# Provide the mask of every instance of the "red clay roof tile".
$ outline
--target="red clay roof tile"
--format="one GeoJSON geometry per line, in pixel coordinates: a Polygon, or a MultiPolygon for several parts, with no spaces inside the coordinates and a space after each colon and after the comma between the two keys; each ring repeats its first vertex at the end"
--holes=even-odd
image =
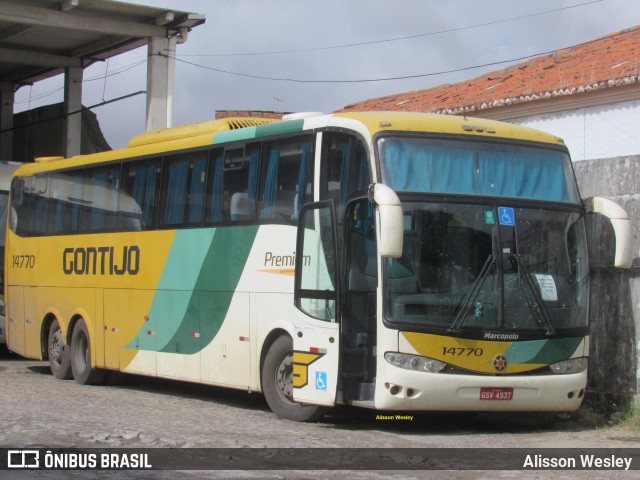
{"type": "Polygon", "coordinates": [[[606,88],[637,83],[640,67],[640,25],[588,42],[498,70],[486,73],[474,79],[452,84],[445,84],[433,88],[396,94],[357,102],[347,106],[338,111],[388,110],[413,111],[456,114],[564,95],[571,95],[606,88]]]}

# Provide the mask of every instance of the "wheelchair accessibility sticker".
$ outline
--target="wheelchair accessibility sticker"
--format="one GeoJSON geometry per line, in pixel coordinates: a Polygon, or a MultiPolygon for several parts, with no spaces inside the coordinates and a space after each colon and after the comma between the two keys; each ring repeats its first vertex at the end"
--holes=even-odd
{"type": "Polygon", "coordinates": [[[327,374],[328,373],[319,371],[317,372],[316,373],[316,378],[315,382],[316,386],[316,390],[321,390],[326,391],[327,389],[327,374]]]}
{"type": "Polygon", "coordinates": [[[515,226],[515,213],[513,208],[507,207],[498,207],[498,216],[500,225],[509,226],[515,226]]]}

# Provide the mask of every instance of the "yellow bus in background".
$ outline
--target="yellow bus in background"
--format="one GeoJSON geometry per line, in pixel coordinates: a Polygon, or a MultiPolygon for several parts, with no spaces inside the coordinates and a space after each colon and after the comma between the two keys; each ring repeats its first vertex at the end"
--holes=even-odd
{"type": "Polygon", "coordinates": [[[281,121],[245,118],[218,120],[140,134],[121,150],[28,164],[16,171],[11,187],[6,263],[9,349],[29,358],[48,359],[55,377],[97,384],[108,369],[263,392],[271,409],[280,417],[303,421],[315,419],[336,403],[396,411],[574,411],[580,406],[586,389],[589,345],[588,304],[589,279],[584,215],[598,212],[610,217],[617,233],[616,266],[630,266],[629,226],[623,209],[602,199],[581,201],[566,146],[555,136],[508,124],[465,117],[389,112],[292,115],[281,121]]]}
{"type": "Polygon", "coordinates": [[[22,164],[18,162],[1,161],[0,164],[0,258],[2,263],[0,265],[0,349],[6,344],[6,337],[5,332],[6,328],[5,309],[4,286],[4,262],[5,244],[8,206],[10,184],[13,172],[22,164]]]}

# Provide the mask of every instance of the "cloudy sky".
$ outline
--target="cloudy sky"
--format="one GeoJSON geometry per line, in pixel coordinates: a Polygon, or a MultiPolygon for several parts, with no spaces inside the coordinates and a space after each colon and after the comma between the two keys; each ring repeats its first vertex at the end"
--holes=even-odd
{"type": "MultiPolygon", "coordinates": [[[[207,23],[194,29],[185,44],[178,46],[177,54],[173,125],[212,119],[216,110],[332,111],[359,100],[465,80],[521,61],[525,57],[571,46],[640,24],[640,11],[637,0],[497,0],[490,2],[459,0],[126,0],[125,2],[205,14],[207,23]]],[[[87,68],[84,74],[83,105],[88,106],[146,89],[146,47],[87,68]]],[[[94,109],[107,140],[113,148],[126,146],[127,140],[145,129],[145,97],[139,95],[94,109]]],[[[62,78],[58,77],[18,90],[15,112],[62,101],[62,78]]]]}

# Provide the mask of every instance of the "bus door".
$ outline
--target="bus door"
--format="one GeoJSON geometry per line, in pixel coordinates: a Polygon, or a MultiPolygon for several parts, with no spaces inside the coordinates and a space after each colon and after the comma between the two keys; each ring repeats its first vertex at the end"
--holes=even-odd
{"type": "Polygon", "coordinates": [[[299,402],[330,406],[335,404],[339,378],[339,360],[340,338],[338,286],[338,263],[335,211],[333,202],[329,200],[305,205],[302,209],[299,218],[297,237],[295,279],[295,306],[296,304],[293,344],[293,399],[299,402]]]}
{"type": "Polygon", "coordinates": [[[343,388],[345,401],[351,403],[358,401],[372,401],[374,396],[376,371],[375,352],[377,341],[377,317],[376,313],[378,281],[377,244],[374,225],[374,205],[366,197],[354,199],[346,204],[343,227],[345,269],[342,284],[344,297],[342,326],[343,336],[342,341],[343,367],[342,376],[344,381],[343,388]]]}

